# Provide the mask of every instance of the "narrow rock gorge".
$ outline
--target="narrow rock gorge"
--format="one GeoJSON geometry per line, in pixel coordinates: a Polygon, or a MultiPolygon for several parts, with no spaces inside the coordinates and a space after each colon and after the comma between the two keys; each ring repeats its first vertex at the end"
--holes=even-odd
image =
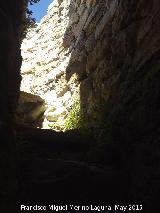
{"type": "Polygon", "coordinates": [[[159,141],[160,127],[160,29],[160,2],[156,0],[145,1],[141,0],[85,0],[54,0],[48,8],[48,12],[34,28],[30,28],[21,46],[22,20],[24,5],[17,0],[0,3],[1,29],[0,77],[1,95],[0,131],[1,135],[0,164],[1,173],[0,182],[0,195],[3,199],[3,212],[14,212],[15,196],[17,191],[18,212],[21,205],[47,205],[52,203],[62,205],[67,204],[88,205],[92,204],[103,205],[110,205],[113,211],[115,204],[127,204],[143,206],[144,213],[157,212],[158,196],[160,189],[160,145],[159,141]],[[12,6],[17,3],[17,7],[12,6]]]}
{"type": "Polygon", "coordinates": [[[44,119],[42,127],[46,129],[46,128],[58,130],[66,130],[70,126],[66,126],[67,118],[75,106],[80,100],[79,83],[76,74],[72,75],[71,79],[67,80],[66,75],[66,70],[70,60],[70,53],[69,48],[64,47],[64,37],[69,21],[69,13],[70,1],[53,1],[48,9],[48,14],[44,17],[42,19],[38,26],[29,30],[26,38],[23,42],[21,47],[23,60],[21,71],[22,75],[21,90],[32,94],[41,96],[42,99],[44,99],[46,107],[44,115],[44,119]]]}

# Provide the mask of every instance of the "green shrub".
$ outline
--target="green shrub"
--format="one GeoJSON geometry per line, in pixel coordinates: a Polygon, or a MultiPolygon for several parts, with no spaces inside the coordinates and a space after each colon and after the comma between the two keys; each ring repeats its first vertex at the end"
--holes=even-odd
{"type": "Polygon", "coordinates": [[[65,130],[80,129],[81,125],[80,127],[81,119],[80,104],[80,102],[76,101],[74,102],[76,103],[74,103],[72,108],[70,112],[65,120],[65,130]]]}

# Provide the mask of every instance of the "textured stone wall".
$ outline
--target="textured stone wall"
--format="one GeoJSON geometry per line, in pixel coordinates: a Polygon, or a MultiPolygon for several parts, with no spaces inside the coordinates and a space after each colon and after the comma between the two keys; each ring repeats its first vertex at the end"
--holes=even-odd
{"type": "MultiPolygon", "coordinates": [[[[118,118],[119,126],[127,128],[133,136],[142,134],[142,129],[148,135],[152,128],[156,128],[155,125],[159,115],[158,104],[158,99],[159,61],[160,37],[159,39],[160,27],[159,29],[160,6],[159,2],[155,0],[149,1],[134,1],[103,0],[99,1],[71,1],[70,5],[69,14],[70,20],[64,38],[64,46],[70,48],[71,52],[71,58],[67,70],[67,79],[75,72],[78,74],[81,82],[81,92],[82,110],[91,117],[91,123],[98,112],[103,108],[105,117],[108,122],[113,121],[112,117],[118,118]]],[[[99,123],[98,116],[94,125],[99,123]]]]}
{"type": "Polygon", "coordinates": [[[20,50],[20,32],[22,20],[22,11],[23,13],[22,1],[16,0],[12,0],[6,1],[2,0],[0,3],[0,66],[0,192],[1,212],[15,212],[16,177],[15,148],[13,131],[12,128],[12,123],[19,90],[21,77],[20,76],[21,57],[20,50]]]}
{"type": "MultiPolygon", "coordinates": [[[[30,80],[26,75],[31,75],[32,79],[37,78],[37,82],[31,83],[30,88],[35,93],[43,94],[48,93],[48,97],[51,98],[51,113],[55,110],[52,106],[54,101],[58,99],[59,92],[64,96],[67,79],[69,85],[73,74],[77,74],[78,78],[75,83],[80,85],[80,93],[81,111],[83,119],[83,125],[93,129],[92,133],[96,136],[97,144],[95,148],[89,155],[89,160],[114,164],[113,166],[117,167],[124,171],[128,181],[125,186],[130,197],[143,199],[146,203],[151,204],[156,201],[159,189],[160,161],[159,148],[160,98],[159,87],[160,77],[159,73],[160,69],[160,5],[159,0],[86,0],[69,0],[61,1],[55,0],[48,10],[48,15],[44,17],[38,27],[34,31],[29,34],[29,41],[26,41],[26,50],[24,46],[24,63],[31,59],[31,67],[25,66],[21,68],[24,76],[24,83],[27,78],[30,84],[30,80]],[[62,90],[54,93],[57,89],[59,84],[62,90]]],[[[74,93],[74,87],[70,87],[71,92],[74,93]]],[[[66,106],[70,99],[67,97],[66,106]]]]}
{"type": "Polygon", "coordinates": [[[64,34],[68,25],[69,16],[68,18],[69,1],[67,0],[59,1],[55,0],[49,5],[47,13],[38,24],[38,26],[28,32],[26,37],[21,45],[23,61],[21,69],[22,79],[21,86],[21,90],[27,92],[37,95],[41,96],[45,101],[46,106],[46,110],[44,115],[43,128],[51,128],[55,130],[65,130],[65,120],[70,112],[75,101],[75,99],[78,99],[79,93],[79,85],[76,76],[72,76],[69,82],[66,79],[66,68],[68,64],[70,58],[70,54],[68,48],[64,48],[63,44],[63,40],[64,34]]]}
{"type": "Polygon", "coordinates": [[[159,146],[160,98],[159,87],[160,77],[160,2],[157,0],[143,1],[145,0],[125,0],[121,1],[115,0],[85,1],[81,1],[77,0],[70,3],[69,16],[70,20],[64,38],[64,47],[69,48],[71,52],[70,62],[67,68],[67,79],[70,79],[73,73],[77,73],[81,84],[81,110],[87,125],[94,129],[98,144],[93,157],[95,159],[109,162],[111,159],[126,167],[126,173],[130,178],[130,192],[134,194],[139,193],[140,197],[146,198],[150,196],[155,202],[156,198],[151,194],[156,191],[156,181],[153,180],[160,172],[157,165],[151,166],[147,163],[156,161],[158,166],[160,161],[160,157],[158,153],[159,146]],[[149,181],[152,186],[152,193],[149,189],[149,181]]]}
{"type": "Polygon", "coordinates": [[[24,62],[22,68],[23,81],[21,87],[24,90],[35,94],[42,95],[47,102],[56,108],[54,105],[56,101],[62,104],[63,100],[63,96],[67,93],[66,106],[70,99],[78,82],[72,85],[73,81],[69,82],[74,73],[78,74],[78,78],[81,88],[81,110],[89,126],[94,128],[98,128],[102,135],[107,129],[111,130],[120,127],[115,131],[121,134],[127,132],[129,136],[125,136],[131,138],[138,137],[145,132],[149,134],[147,123],[155,125],[159,113],[157,106],[158,95],[156,91],[158,91],[158,79],[159,63],[159,2],[155,0],[145,2],[142,0],[138,1],[99,0],[101,1],[68,0],[60,1],[56,0],[48,7],[48,13],[33,31],[29,32],[23,43],[22,48],[24,62]],[[115,125],[115,128],[111,127],[115,125]]]}

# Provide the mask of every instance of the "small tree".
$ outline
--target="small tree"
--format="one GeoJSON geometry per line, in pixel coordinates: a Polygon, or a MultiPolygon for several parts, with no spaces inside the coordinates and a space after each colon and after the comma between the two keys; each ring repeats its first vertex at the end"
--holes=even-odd
{"type": "Polygon", "coordinates": [[[32,11],[28,9],[28,5],[34,5],[32,4],[37,3],[41,0],[24,0],[25,9],[25,13],[23,23],[23,30],[22,39],[26,37],[27,31],[27,30],[36,26],[36,22],[35,18],[32,17],[33,12],[32,11]]]}
{"type": "MultiPolygon", "coordinates": [[[[27,14],[26,12],[28,22],[28,26],[31,27],[35,25],[35,20],[32,16],[33,12],[31,11],[27,8],[27,14]]],[[[37,3],[41,0],[28,0],[28,4],[33,5],[35,3],[37,3]]]]}

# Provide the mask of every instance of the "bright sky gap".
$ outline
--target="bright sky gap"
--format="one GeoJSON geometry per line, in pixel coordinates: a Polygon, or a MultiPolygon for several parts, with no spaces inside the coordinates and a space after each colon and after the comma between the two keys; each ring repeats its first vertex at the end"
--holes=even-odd
{"type": "Polygon", "coordinates": [[[29,9],[33,12],[33,18],[37,19],[36,20],[36,22],[40,22],[41,18],[43,18],[44,15],[46,15],[48,6],[54,1],[52,0],[39,0],[41,1],[32,5],[29,5],[29,9]]]}

